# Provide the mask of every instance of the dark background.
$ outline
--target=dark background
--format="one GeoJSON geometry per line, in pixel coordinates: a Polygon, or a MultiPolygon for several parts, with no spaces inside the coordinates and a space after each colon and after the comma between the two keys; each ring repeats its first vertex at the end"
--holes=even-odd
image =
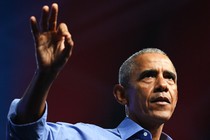
{"type": "MultiPolygon", "coordinates": [[[[210,43],[209,38],[210,28],[210,3],[206,0],[117,0],[91,0],[87,1],[83,0],[59,0],[58,3],[60,7],[59,18],[59,22],[64,22],[68,25],[73,37],[75,44],[75,48],[72,57],[54,84],[48,99],[49,109],[48,121],[63,121],[72,123],[81,122],[93,123],[105,127],[112,128],[117,126],[120,121],[124,118],[124,112],[123,107],[116,102],[112,94],[112,89],[118,78],[118,70],[122,62],[133,53],[145,47],[156,47],[162,49],[169,55],[177,69],[178,73],[179,99],[175,113],[170,121],[164,126],[164,131],[169,134],[176,140],[206,140],[210,138],[209,134],[210,116],[209,105],[210,101],[210,60],[209,56],[210,52],[210,43]]],[[[36,67],[34,53],[33,40],[30,31],[29,18],[32,14],[40,18],[40,9],[45,4],[49,5],[57,1],[45,0],[20,0],[16,1],[8,0],[0,0],[0,7],[0,96],[0,138],[5,139],[6,116],[11,102],[14,98],[20,98],[31,79],[34,73],[36,67]]]]}

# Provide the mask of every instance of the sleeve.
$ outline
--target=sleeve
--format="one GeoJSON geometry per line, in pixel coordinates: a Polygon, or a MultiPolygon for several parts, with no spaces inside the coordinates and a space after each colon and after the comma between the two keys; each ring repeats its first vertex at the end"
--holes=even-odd
{"type": "Polygon", "coordinates": [[[17,105],[20,100],[21,99],[14,99],[10,106],[9,112],[7,118],[8,118],[7,127],[7,132],[6,134],[7,140],[34,140],[45,139],[47,136],[49,132],[46,122],[47,118],[47,105],[46,103],[46,108],[44,113],[42,117],[38,120],[35,122],[30,123],[26,124],[15,124],[13,121],[16,116],[16,109],[17,105]]]}
{"type": "Polygon", "coordinates": [[[20,100],[19,99],[15,99],[11,104],[8,115],[7,130],[7,140],[60,140],[65,139],[74,140],[95,139],[102,140],[106,139],[107,136],[110,136],[110,133],[106,130],[97,126],[88,124],[81,123],[73,124],[61,122],[53,123],[50,122],[46,122],[47,118],[47,113],[48,107],[46,102],[46,106],[45,111],[42,117],[38,120],[34,122],[26,124],[15,124],[13,120],[16,116],[16,109],[17,105],[20,100]],[[102,138],[100,137],[103,136],[102,138]]]}

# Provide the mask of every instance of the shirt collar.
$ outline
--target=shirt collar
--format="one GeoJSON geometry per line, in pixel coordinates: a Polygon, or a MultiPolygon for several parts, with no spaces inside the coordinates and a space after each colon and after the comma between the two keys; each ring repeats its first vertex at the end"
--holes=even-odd
{"type": "MultiPolygon", "coordinates": [[[[128,117],[124,117],[126,118],[121,122],[117,128],[117,130],[118,130],[120,134],[122,139],[125,140],[129,138],[133,135],[140,131],[144,130],[146,131],[148,130],[146,130],[142,127],[136,123],[128,117]]],[[[172,140],[172,138],[166,134],[167,133],[162,132],[161,137],[162,138],[165,140],[172,140]]]]}
{"type": "Polygon", "coordinates": [[[139,125],[130,119],[131,118],[126,117],[119,125],[117,128],[123,140],[127,139],[136,133],[144,129],[139,125]]]}

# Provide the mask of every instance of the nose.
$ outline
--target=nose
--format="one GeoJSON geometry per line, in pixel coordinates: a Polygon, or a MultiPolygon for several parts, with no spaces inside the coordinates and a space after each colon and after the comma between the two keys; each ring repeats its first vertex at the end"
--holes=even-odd
{"type": "Polygon", "coordinates": [[[155,84],[154,92],[167,92],[168,90],[168,86],[165,78],[161,75],[157,77],[155,84]]]}

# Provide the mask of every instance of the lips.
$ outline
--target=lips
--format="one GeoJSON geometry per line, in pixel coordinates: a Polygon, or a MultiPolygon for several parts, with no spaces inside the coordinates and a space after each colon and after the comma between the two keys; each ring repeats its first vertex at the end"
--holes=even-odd
{"type": "Polygon", "coordinates": [[[155,103],[160,102],[170,103],[170,100],[166,97],[158,96],[160,97],[156,97],[151,100],[151,103],[155,103]]]}

